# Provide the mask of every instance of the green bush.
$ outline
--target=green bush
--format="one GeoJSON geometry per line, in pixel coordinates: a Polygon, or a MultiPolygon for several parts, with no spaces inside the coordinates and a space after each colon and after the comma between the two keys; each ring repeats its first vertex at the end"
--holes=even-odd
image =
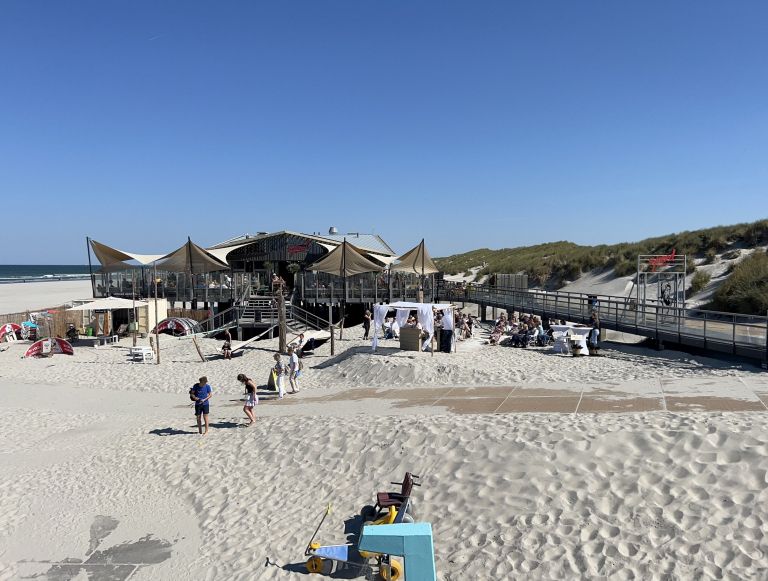
{"type": "Polygon", "coordinates": [[[700,270],[696,270],[693,276],[691,281],[691,285],[689,290],[691,294],[697,294],[703,290],[711,280],[711,275],[704,271],[700,270]]]}
{"type": "Polygon", "coordinates": [[[715,260],[717,255],[715,250],[710,248],[710,249],[706,250],[705,255],[705,263],[708,264],[712,264],[715,260]]]}
{"type": "Polygon", "coordinates": [[[765,315],[768,311],[768,254],[762,253],[754,253],[735,266],[731,275],[720,287],[715,294],[712,305],[714,309],[748,314],[765,315]]]}

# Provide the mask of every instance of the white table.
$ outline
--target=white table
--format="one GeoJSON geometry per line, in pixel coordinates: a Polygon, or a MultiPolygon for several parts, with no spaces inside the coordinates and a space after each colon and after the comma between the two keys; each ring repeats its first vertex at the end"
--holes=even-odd
{"type": "Polygon", "coordinates": [[[570,335],[572,345],[581,345],[580,354],[588,357],[589,353],[587,342],[587,339],[593,327],[584,326],[564,325],[551,325],[550,328],[555,332],[562,333],[566,335],[570,335]]]}
{"type": "Polygon", "coordinates": [[[154,360],[154,352],[151,347],[145,346],[140,346],[138,347],[131,347],[129,352],[132,360],[136,360],[140,358],[142,362],[146,362],[149,359],[154,360]]]}

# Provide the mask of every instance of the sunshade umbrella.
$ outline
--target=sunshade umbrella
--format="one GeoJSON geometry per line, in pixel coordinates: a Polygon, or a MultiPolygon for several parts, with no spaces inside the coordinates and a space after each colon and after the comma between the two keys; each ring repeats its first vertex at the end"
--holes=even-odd
{"type": "Polygon", "coordinates": [[[70,311],[82,311],[103,310],[111,312],[112,311],[122,309],[133,309],[136,307],[141,307],[149,305],[147,302],[124,299],[116,297],[105,297],[107,298],[98,299],[67,309],[70,311]]]}
{"type": "Polygon", "coordinates": [[[344,292],[342,302],[342,314],[341,318],[342,322],[341,332],[343,332],[343,324],[345,312],[347,277],[368,272],[379,272],[385,269],[384,267],[370,260],[364,256],[361,250],[344,240],[341,245],[338,246],[323,258],[309,267],[309,270],[323,272],[338,276],[343,279],[344,287],[344,292]]]}
{"type": "Polygon", "coordinates": [[[107,298],[98,299],[73,307],[67,310],[74,311],[99,310],[107,310],[130,309],[134,307],[134,306],[139,307],[147,306],[148,303],[141,301],[135,301],[135,305],[132,300],[115,297],[105,297],[107,298]]]}

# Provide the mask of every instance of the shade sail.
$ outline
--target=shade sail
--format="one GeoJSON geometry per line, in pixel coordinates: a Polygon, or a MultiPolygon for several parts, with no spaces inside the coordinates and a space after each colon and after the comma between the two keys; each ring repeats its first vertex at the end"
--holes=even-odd
{"type": "Polygon", "coordinates": [[[399,263],[392,266],[393,271],[407,272],[421,275],[432,274],[441,272],[431,258],[426,248],[424,238],[418,245],[403,255],[399,259],[399,263]]]}
{"type": "Polygon", "coordinates": [[[147,255],[127,252],[107,246],[94,240],[89,241],[96,257],[102,266],[102,270],[106,272],[108,271],[134,268],[136,267],[125,263],[126,260],[134,260],[142,265],[146,265],[163,258],[164,254],[154,255],[147,255]]]}
{"type": "Polygon", "coordinates": [[[383,270],[384,268],[365,257],[360,250],[348,242],[345,241],[333,250],[327,255],[309,267],[308,270],[323,272],[342,277],[353,276],[359,274],[370,272],[378,272],[383,270]]]}
{"type": "Polygon", "coordinates": [[[129,309],[147,306],[148,303],[141,301],[135,301],[128,299],[113,297],[108,297],[88,302],[71,308],[66,310],[73,311],[108,310],[129,309]]]}
{"type": "Polygon", "coordinates": [[[237,249],[253,244],[256,240],[252,239],[248,241],[240,244],[217,248],[208,248],[204,250],[208,253],[221,262],[227,263],[227,255],[237,249]]]}
{"type": "Polygon", "coordinates": [[[225,261],[220,260],[203,248],[195,244],[189,240],[181,247],[165,256],[157,265],[158,269],[170,272],[184,272],[190,274],[203,274],[223,270],[229,270],[229,266],[225,261]]]}
{"type": "Polygon", "coordinates": [[[386,266],[388,266],[398,260],[398,257],[394,256],[389,256],[371,252],[369,251],[368,256],[382,263],[386,266]]]}

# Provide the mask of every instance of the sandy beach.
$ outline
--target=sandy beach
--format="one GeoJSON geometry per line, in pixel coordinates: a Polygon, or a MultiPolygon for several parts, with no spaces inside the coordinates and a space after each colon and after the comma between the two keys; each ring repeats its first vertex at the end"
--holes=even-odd
{"type": "Polygon", "coordinates": [[[30,311],[34,311],[45,308],[57,307],[74,299],[92,299],[92,289],[90,280],[73,280],[71,281],[59,281],[0,284],[0,314],[15,313],[30,311]]]}
{"type": "MultiPolygon", "coordinates": [[[[629,345],[606,344],[600,358],[572,358],[541,350],[486,346],[482,337],[462,342],[454,355],[404,352],[388,341],[374,354],[358,329],[347,329],[332,358],[327,344],[306,359],[300,392],[280,401],[263,388],[255,426],[245,429],[238,373],[245,373],[264,385],[277,340],[260,341],[230,362],[215,357],[221,343],[203,338],[201,348],[212,359],[202,364],[190,340],[161,337],[162,365],[129,362],[130,338],[108,348],[79,347],[74,355],[35,360],[21,359],[23,345],[12,345],[0,355],[1,406],[4,415],[0,509],[0,579],[102,579],[306,579],[303,550],[327,503],[333,508],[318,538],[325,544],[346,542],[345,527],[375,494],[410,469],[424,480],[414,494],[417,518],[433,523],[439,580],[609,578],[625,579],[760,578],[768,574],[768,518],[764,510],[768,469],[768,377],[751,365],[629,345]],[[198,436],[186,391],[200,375],[207,375],[214,390],[209,436],[198,436]]],[[[366,572],[346,570],[333,575],[365,579],[366,572]]]]}

